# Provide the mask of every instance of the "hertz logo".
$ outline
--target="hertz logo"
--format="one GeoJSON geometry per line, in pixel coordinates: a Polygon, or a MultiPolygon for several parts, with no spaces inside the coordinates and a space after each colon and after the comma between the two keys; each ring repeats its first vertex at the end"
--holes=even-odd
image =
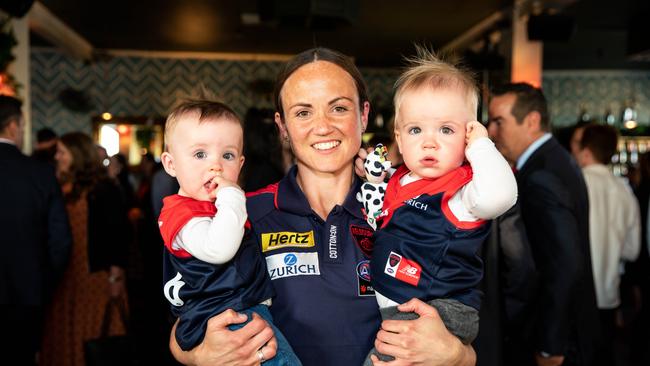
{"type": "Polygon", "coordinates": [[[298,247],[302,248],[313,247],[315,244],[313,231],[303,233],[291,232],[263,233],[261,236],[262,242],[262,251],[265,252],[281,248],[290,247],[298,247]]]}

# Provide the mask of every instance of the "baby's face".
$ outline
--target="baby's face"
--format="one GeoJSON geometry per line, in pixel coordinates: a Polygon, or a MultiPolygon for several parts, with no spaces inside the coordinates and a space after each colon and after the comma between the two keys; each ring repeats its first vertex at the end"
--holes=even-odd
{"type": "Polygon", "coordinates": [[[425,87],[405,92],[402,97],[398,115],[396,119],[396,127],[395,134],[397,143],[406,165],[411,171],[411,175],[422,178],[437,178],[460,166],[464,162],[465,155],[466,123],[476,119],[476,113],[473,109],[464,91],[453,88],[435,90],[425,87]]]}
{"type": "Polygon", "coordinates": [[[197,116],[181,116],[170,136],[169,151],[163,159],[166,171],[177,178],[180,186],[179,194],[188,197],[203,201],[215,201],[215,187],[211,185],[213,179],[218,175],[236,184],[244,159],[242,154],[243,144],[243,132],[239,123],[228,119],[206,120],[199,123],[197,116]]]}

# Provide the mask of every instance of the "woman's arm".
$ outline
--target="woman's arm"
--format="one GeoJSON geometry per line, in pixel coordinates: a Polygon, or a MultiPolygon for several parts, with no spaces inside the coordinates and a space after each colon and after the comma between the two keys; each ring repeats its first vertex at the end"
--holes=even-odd
{"type": "Polygon", "coordinates": [[[476,355],[471,345],[463,345],[460,340],[448,331],[444,325],[435,308],[417,299],[413,299],[397,307],[402,312],[415,312],[421,317],[415,320],[386,320],[382,322],[381,329],[378,333],[375,342],[375,346],[378,352],[394,356],[396,360],[388,362],[379,361],[375,355],[371,356],[374,366],[388,365],[399,366],[406,365],[447,366],[473,366],[476,362],[476,355]]]}
{"type": "Polygon", "coordinates": [[[259,365],[260,361],[256,351],[261,349],[266,359],[270,359],[275,356],[277,348],[277,342],[269,325],[258,314],[253,314],[253,319],[241,329],[231,331],[227,326],[231,324],[238,324],[247,320],[246,316],[230,309],[209,319],[205,337],[202,342],[190,351],[182,351],[175,338],[176,323],[172,328],[170,338],[170,350],[176,360],[186,365],[206,366],[211,365],[259,365]]]}

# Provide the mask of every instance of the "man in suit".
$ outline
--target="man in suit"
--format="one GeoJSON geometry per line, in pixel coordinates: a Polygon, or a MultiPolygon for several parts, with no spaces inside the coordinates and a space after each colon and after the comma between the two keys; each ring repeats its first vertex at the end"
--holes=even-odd
{"type": "Polygon", "coordinates": [[[482,247],[482,256],[484,263],[484,272],[481,288],[484,294],[480,312],[479,334],[473,344],[477,356],[477,366],[501,365],[506,366],[520,366],[523,359],[531,358],[522,349],[521,344],[530,330],[531,311],[536,292],[537,274],[518,203],[505,213],[492,221],[492,227],[488,238],[482,247]]]}
{"type": "Polygon", "coordinates": [[[22,154],[20,150],[23,139],[23,121],[20,101],[12,97],[0,96],[0,184],[0,291],[0,321],[5,338],[0,344],[0,354],[10,355],[16,365],[34,365],[36,352],[40,341],[43,305],[48,301],[55,281],[63,272],[70,252],[72,240],[66,212],[61,192],[52,167],[22,154]]]}
{"type": "Polygon", "coordinates": [[[546,101],[541,90],[525,83],[507,85],[493,91],[489,106],[490,122],[495,124],[495,143],[506,159],[515,166],[522,216],[538,272],[540,276],[537,304],[537,311],[532,338],[528,343],[533,365],[597,365],[599,360],[596,354],[601,340],[590,255],[588,197],[585,183],[579,168],[564,149],[551,134],[546,101]]]}

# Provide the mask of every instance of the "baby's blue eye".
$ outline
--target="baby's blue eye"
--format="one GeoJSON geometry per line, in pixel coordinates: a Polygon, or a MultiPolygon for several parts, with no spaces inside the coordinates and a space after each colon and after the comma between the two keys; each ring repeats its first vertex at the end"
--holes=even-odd
{"type": "Polygon", "coordinates": [[[421,131],[422,130],[418,127],[413,127],[408,130],[409,135],[410,134],[419,134],[421,131]]]}
{"type": "Polygon", "coordinates": [[[446,134],[447,135],[452,134],[454,133],[453,129],[450,128],[446,126],[442,126],[440,130],[442,134],[446,134]]]}
{"type": "Polygon", "coordinates": [[[227,160],[233,160],[235,157],[236,156],[232,153],[228,152],[223,154],[223,158],[227,160]]]}
{"type": "Polygon", "coordinates": [[[194,154],[194,156],[195,158],[200,159],[204,159],[208,156],[207,155],[206,153],[202,151],[199,151],[194,154]]]}

